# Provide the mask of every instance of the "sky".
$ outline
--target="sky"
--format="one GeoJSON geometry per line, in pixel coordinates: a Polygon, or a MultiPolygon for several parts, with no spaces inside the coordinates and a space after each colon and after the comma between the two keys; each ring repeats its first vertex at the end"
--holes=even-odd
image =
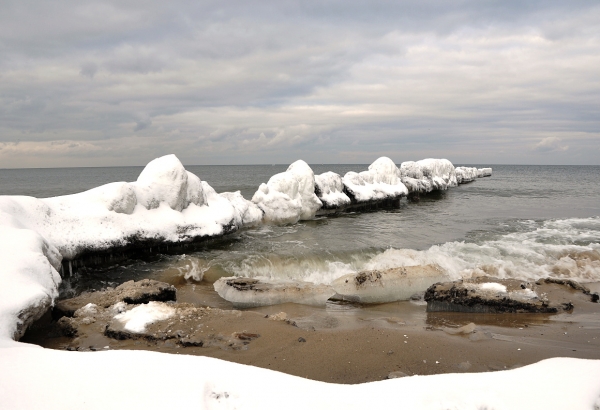
{"type": "Polygon", "coordinates": [[[382,155],[399,162],[431,157],[448,159],[457,164],[600,164],[600,3],[596,1],[431,0],[209,1],[56,1],[0,0],[0,168],[143,165],[156,157],[173,153],[186,165],[217,164],[287,164],[301,158],[309,163],[370,163],[382,155]]]}

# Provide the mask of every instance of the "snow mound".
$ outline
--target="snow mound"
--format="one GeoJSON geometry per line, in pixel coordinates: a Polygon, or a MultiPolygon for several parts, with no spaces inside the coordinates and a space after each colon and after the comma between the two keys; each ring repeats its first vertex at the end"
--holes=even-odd
{"type": "Polygon", "coordinates": [[[342,207],[351,203],[350,198],[343,192],[344,186],[342,178],[339,174],[332,172],[327,172],[319,175],[315,175],[316,194],[323,204],[323,208],[337,208],[342,207]]]}
{"type": "Polygon", "coordinates": [[[480,168],[482,169],[478,169],[478,177],[488,177],[492,176],[492,168],[480,168]]]}
{"type": "Polygon", "coordinates": [[[265,222],[284,223],[294,223],[300,220],[306,220],[314,218],[316,211],[322,207],[322,203],[315,194],[315,177],[311,168],[303,160],[298,160],[290,165],[286,171],[272,176],[266,184],[262,183],[251,200],[263,211],[265,222]]]}
{"type": "Polygon", "coordinates": [[[475,179],[479,178],[479,170],[474,167],[456,167],[455,170],[457,180],[458,184],[461,184],[474,181],[475,179]]]}
{"type": "Polygon", "coordinates": [[[401,180],[399,170],[393,161],[389,158],[385,157],[381,157],[371,164],[367,170],[359,173],[353,172],[346,173],[342,180],[348,194],[357,202],[366,202],[386,199],[397,198],[408,195],[408,190],[401,180]]]}

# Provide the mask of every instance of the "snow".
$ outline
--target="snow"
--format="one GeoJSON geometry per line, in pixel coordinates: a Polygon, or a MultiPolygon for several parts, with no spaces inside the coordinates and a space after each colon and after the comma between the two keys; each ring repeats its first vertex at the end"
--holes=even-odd
{"type": "Polygon", "coordinates": [[[478,176],[481,177],[490,177],[492,174],[492,168],[480,168],[482,169],[478,169],[478,176]]]}
{"type": "MultiPolygon", "coordinates": [[[[246,223],[255,223],[265,214],[266,219],[288,211],[268,206],[279,202],[290,205],[291,218],[311,218],[321,202],[314,195],[315,177],[306,163],[296,162],[284,173],[270,179],[253,205],[245,202],[239,193],[218,194],[205,182],[185,170],[173,155],[153,161],[134,183],[118,182],[73,195],[46,199],[0,196],[0,367],[0,407],[15,409],[197,408],[206,409],[325,409],[341,407],[351,409],[400,407],[426,409],[454,408],[459,409],[592,409],[600,403],[600,361],[565,358],[555,358],[513,370],[487,373],[416,376],[356,385],[339,385],[313,381],[268,370],[205,357],[137,351],[70,352],[45,349],[11,340],[21,336],[26,325],[47,311],[57,294],[61,261],[90,249],[105,249],[129,243],[132,237],[165,241],[183,241],[199,236],[217,235],[246,223]]],[[[372,196],[407,194],[398,170],[384,157],[359,175],[362,188],[372,196]]],[[[123,304],[113,306],[115,317],[135,332],[153,321],[168,318],[171,313],[168,306],[149,303],[126,311],[123,304]]],[[[452,186],[453,169],[441,163],[418,166],[423,175],[415,180],[440,178],[448,186],[452,186]]],[[[78,314],[91,313],[96,307],[87,304],[78,314]]]]}
{"type": "Polygon", "coordinates": [[[410,192],[425,193],[437,190],[445,190],[449,187],[457,186],[458,184],[456,173],[453,165],[448,159],[436,159],[430,158],[415,162],[409,161],[402,163],[400,167],[400,172],[402,180],[409,188],[410,192]]]}
{"type": "Polygon", "coordinates": [[[342,207],[351,203],[350,198],[343,192],[344,186],[341,176],[333,172],[327,172],[319,175],[315,175],[315,184],[317,188],[317,194],[322,203],[325,208],[337,208],[342,207]]]}
{"type": "Polygon", "coordinates": [[[146,330],[146,326],[155,322],[168,319],[176,314],[176,309],[161,302],[155,302],[151,301],[146,304],[142,304],[135,307],[130,310],[118,314],[113,318],[120,322],[125,330],[135,333],[142,333],[146,330]]]}
{"type": "Polygon", "coordinates": [[[347,192],[351,194],[357,202],[366,202],[400,197],[408,195],[408,190],[405,185],[401,182],[399,169],[391,159],[386,157],[380,157],[369,166],[367,171],[357,173],[352,171],[347,173],[342,180],[347,192]]]}
{"type": "Polygon", "coordinates": [[[457,181],[460,184],[474,181],[476,179],[479,177],[479,172],[477,168],[473,167],[456,167],[455,170],[457,181]]]}
{"type": "Polygon", "coordinates": [[[0,401],[5,409],[76,409],[137,408],[158,409],[173,408],[226,409],[320,409],[343,408],[347,409],[388,408],[435,410],[444,409],[557,409],[592,410],[600,395],[600,361],[565,358],[548,359],[532,365],[506,371],[467,374],[444,374],[429,376],[414,376],[357,385],[341,385],[314,381],[255,367],[231,363],[212,358],[140,351],[71,352],[47,350],[35,346],[5,341],[0,346],[0,401]]]}
{"type": "Polygon", "coordinates": [[[262,183],[251,200],[264,212],[264,218],[265,222],[282,223],[294,223],[300,220],[305,220],[314,218],[316,211],[322,207],[322,203],[315,194],[315,178],[312,169],[303,160],[298,160],[290,165],[285,172],[273,175],[266,184],[262,183]]]}

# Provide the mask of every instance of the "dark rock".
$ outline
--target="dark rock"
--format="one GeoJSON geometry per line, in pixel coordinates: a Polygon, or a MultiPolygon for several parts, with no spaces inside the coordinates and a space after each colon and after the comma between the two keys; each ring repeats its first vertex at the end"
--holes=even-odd
{"type": "Polygon", "coordinates": [[[306,342],[306,339],[302,337],[299,337],[298,340],[298,342],[306,342]]]}
{"type": "Polygon", "coordinates": [[[147,303],[150,301],[176,301],[176,291],[175,287],[166,283],[148,279],[145,279],[137,282],[129,281],[124,283],[113,289],[95,292],[86,292],[74,298],[58,301],[54,307],[52,315],[55,320],[57,320],[64,316],[73,317],[76,310],[90,303],[94,304],[102,308],[106,308],[120,302],[124,302],[130,304],[136,304],[147,303]]]}
{"type": "Polygon", "coordinates": [[[424,297],[427,302],[427,310],[431,312],[436,311],[468,312],[475,313],[556,313],[561,311],[574,309],[570,302],[564,303],[551,303],[542,295],[536,294],[534,286],[528,283],[524,290],[521,282],[513,280],[502,280],[486,278],[479,278],[471,281],[460,281],[435,284],[428,288],[424,297]]]}

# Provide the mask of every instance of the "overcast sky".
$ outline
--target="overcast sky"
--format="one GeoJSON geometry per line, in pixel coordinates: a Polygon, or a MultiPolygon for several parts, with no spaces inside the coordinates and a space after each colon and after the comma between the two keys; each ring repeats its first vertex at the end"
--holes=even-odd
{"type": "Polygon", "coordinates": [[[0,168],[29,167],[141,165],[158,156],[174,153],[186,164],[285,164],[301,158],[310,163],[370,163],[383,154],[398,162],[441,156],[455,163],[600,164],[600,2],[592,1],[513,0],[302,1],[61,1],[0,0],[0,168]]]}

